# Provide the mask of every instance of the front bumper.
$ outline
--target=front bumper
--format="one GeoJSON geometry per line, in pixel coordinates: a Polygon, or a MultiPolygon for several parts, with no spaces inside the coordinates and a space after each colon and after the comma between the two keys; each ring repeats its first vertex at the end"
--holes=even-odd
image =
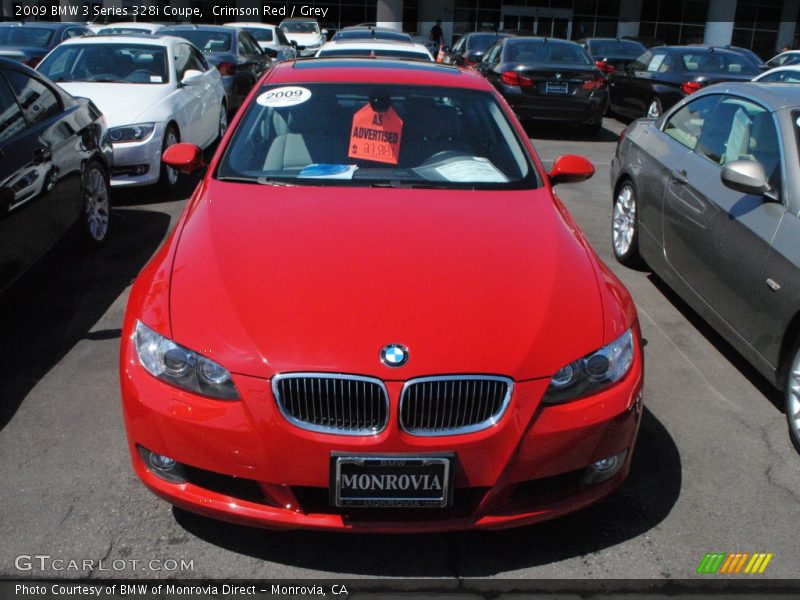
{"type": "Polygon", "coordinates": [[[112,187],[130,187],[150,185],[157,183],[160,177],[161,159],[164,135],[166,127],[165,123],[157,123],[155,129],[149,138],[139,142],[121,143],[113,143],[113,163],[111,167],[111,177],[110,181],[112,187]],[[139,173],[142,169],[146,169],[144,173],[139,173]]]}
{"type": "Polygon", "coordinates": [[[565,405],[543,406],[538,403],[549,382],[545,379],[516,382],[509,409],[495,427],[474,433],[436,437],[415,437],[400,430],[397,420],[398,400],[402,382],[385,382],[391,399],[389,427],[375,436],[353,437],[311,432],[293,426],[280,413],[267,380],[238,375],[233,377],[243,400],[230,402],[207,399],[173,388],[150,376],[139,366],[130,339],[124,340],[121,361],[121,383],[125,420],[134,471],[155,494],[186,510],[231,522],[268,528],[338,530],[373,532],[412,532],[505,528],[548,520],[595,503],[617,488],[628,474],[642,409],[642,354],[638,342],[633,368],[619,383],[597,394],[565,405]],[[328,503],[331,452],[359,455],[398,453],[416,456],[445,452],[454,455],[453,504],[446,508],[337,508],[328,503]],[[172,483],[156,475],[141,457],[140,447],[170,457],[186,467],[187,482],[172,483]],[[595,461],[626,452],[621,468],[608,480],[594,484],[583,483],[587,468],[595,461]]]}

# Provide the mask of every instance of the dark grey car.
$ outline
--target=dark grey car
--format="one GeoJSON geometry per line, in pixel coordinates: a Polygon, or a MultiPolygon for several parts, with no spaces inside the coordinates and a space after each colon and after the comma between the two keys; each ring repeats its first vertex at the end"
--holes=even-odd
{"type": "Polygon", "coordinates": [[[612,232],[614,252],[620,262],[629,266],[643,261],[705,319],[786,396],[786,412],[792,440],[800,452],[800,160],[798,150],[800,135],[800,87],[788,84],[732,83],[711,86],[685,99],[657,120],[643,119],[634,122],[621,136],[611,170],[614,204],[612,232]]]}

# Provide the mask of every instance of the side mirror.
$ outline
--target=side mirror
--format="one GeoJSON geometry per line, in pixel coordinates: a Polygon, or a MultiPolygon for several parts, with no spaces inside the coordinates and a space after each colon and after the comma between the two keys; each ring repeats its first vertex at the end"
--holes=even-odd
{"type": "Polygon", "coordinates": [[[291,40],[290,43],[292,46],[293,47],[296,49],[298,45],[296,41],[295,40],[291,40]]]}
{"type": "Polygon", "coordinates": [[[196,70],[192,70],[190,69],[185,72],[181,82],[182,85],[187,86],[197,85],[202,83],[203,77],[203,72],[196,70]]]}
{"type": "Polygon", "coordinates": [[[171,167],[184,174],[190,174],[199,170],[206,166],[202,156],[202,151],[198,146],[188,143],[177,143],[167,148],[162,155],[162,159],[163,163],[171,167]]]}
{"type": "Polygon", "coordinates": [[[757,161],[738,160],[725,165],[720,175],[722,183],[727,187],[733,190],[748,194],[763,194],[770,191],[770,186],[767,180],[763,165],[757,161]]]}
{"type": "Polygon", "coordinates": [[[263,54],[271,58],[277,58],[278,54],[278,51],[272,48],[262,48],[262,50],[263,54]]]}
{"type": "Polygon", "coordinates": [[[320,35],[327,37],[328,33],[328,30],[326,29],[322,29],[320,33],[322,34],[320,35]]]}
{"type": "Polygon", "coordinates": [[[556,159],[551,170],[548,174],[551,184],[554,185],[565,183],[574,183],[584,181],[592,177],[595,171],[593,164],[584,157],[576,155],[562,155],[556,159]]]}

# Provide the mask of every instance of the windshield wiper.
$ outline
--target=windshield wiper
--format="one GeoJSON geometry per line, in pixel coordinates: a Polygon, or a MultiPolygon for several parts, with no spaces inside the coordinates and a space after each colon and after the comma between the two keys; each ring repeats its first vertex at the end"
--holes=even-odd
{"type": "Polygon", "coordinates": [[[222,181],[262,185],[283,186],[294,186],[296,184],[267,177],[260,177],[256,178],[250,177],[224,176],[219,176],[215,179],[222,181]]]}
{"type": "Polygon", "coordinates": [[[451,189],[447,183],[410,181],[394,180],[387,181],[371,182],[368,187],[408,189],[451,189]]]}

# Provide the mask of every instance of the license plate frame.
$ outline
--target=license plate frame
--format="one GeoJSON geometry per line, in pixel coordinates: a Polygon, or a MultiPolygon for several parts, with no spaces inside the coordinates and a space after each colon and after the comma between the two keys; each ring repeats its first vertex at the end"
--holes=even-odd
{"type": "Polygon", "coordinates": [[[449,454],[427,455],[357,455],[341,453],[331,453],[331,477],[329,487],[331,505],[342,508],[444,508],[450,505],[452,501],[453,456],[449,454]],[[359,477],[365,474],[372,484],[372,475],[377,475],[385,487],[389,484],[388,478],[379,476],[395,475],[395,483],[404,474],[411,483],[426,484],[433,489],[419,491],[420,488],[400,491],[381,489],[379,495],[376,490],[348,490],[343,484],[348,483],[344,476],[359,477]],[[437,490],[430,477],[438,474],[441,490],[437,490]],[[416,480],[412,479],[412,475],[416,475],[416,480]],[[425,474],[429,478],[423,481],[425,474]]]}
{"type": "Polygon", "coordinates": [[[545,93],[549,94],[562,95],[567,95],[569,92],[569,86],[568,82],[564,81],[549,81],[545,83],[545,93]]]}

